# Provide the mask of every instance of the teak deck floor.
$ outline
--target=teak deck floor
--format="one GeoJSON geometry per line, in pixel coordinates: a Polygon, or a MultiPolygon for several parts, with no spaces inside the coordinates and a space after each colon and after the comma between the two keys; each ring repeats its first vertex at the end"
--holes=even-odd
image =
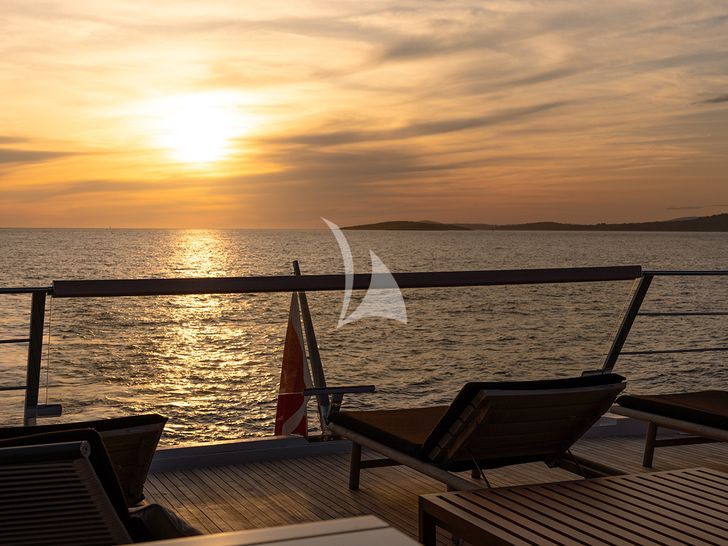
{"type": "MultiPolygon", "coordinates": [[[[360,491],[348,491],[348,455],[332,455],[221,466],[215,466],[160,473],[150,475],[145,489],[148,500],[168,506],[201,530],[209,533],[272,526],[369,514],[374,514],[412,537],[417,537],[418,511],[418,495],[444,491],[443,485],[408,468],[400,466],[363,470],[360,491]]],[[[643,440],[639,438],[602,438],[580,441],[573,452],[631,473],[645,472],[641,464],[643,440]]],[[[660,448],[656,451],[654,471],[704,466],[728,471],[728,444],[715,443],[660,448]]],[[[489,471],[487,475],[492,487],[577,479],[575,475],[559,469],[549,469],[541,462],[489,471]]],[[[441,544],[452,544],[444,534],[440,538],[441,544]]]]}

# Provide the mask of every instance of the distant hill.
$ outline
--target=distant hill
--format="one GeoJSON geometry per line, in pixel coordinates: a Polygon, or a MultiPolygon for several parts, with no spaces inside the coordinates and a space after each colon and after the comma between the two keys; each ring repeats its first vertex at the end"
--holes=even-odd
{"type": "Polygon", "coordinates": [[[392,221],[346,227],[342,229],[355,230],[409,230],[432,231],[475,230],[521,231],[651,231],[692,232],[728,232],[728,213],[703,217],[695,217],[653,222],[647,222],[612,224],[573,224],[553,222],[539,222],[520,224],[501,225],[491,224],[449,224],[427,221],[392,221]]]}
{"type": "Polygon", "coordinates": [[[542,222],[506,225],[474,224],[458,224],[469,229],[478,230],[517,230],[558,231],[694,231],[700,231],[704,232],[713,231],[721,232],[728,231],[728,213],[711,216],[669,220],[665,221],[609,224],[605,223],[595,224],[573,224],[553,222],[542,222]]]}
{"type": "Polygon", "coordinates": [[[348,230],[377,230],[400,231],[461,231],[470,230],[471,228],[460,225],[448,224],[425,220],[423,221],[392,221],[344,227],[341,229],[348,230]]]}

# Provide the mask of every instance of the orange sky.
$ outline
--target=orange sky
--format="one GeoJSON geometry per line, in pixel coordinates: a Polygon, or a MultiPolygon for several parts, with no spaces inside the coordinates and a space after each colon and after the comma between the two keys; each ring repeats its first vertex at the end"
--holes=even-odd
{"type": "Polygon", "coordinates": [[[321,215],[342,224],[398,219],[502,223],[548,220],[590,223],[650,220],[728,212],[728,2],[695,0],[615,1],[370,2],[312,1],[281,2],[73,1],[35,3],[22,0],[0,0],[0,226],[197,227],[321,227],[321,215]]]}

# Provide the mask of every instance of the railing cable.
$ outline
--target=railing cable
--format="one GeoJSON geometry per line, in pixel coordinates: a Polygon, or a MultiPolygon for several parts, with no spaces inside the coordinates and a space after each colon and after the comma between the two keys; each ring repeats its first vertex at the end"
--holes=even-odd
{"type": "Polygon", "coordinates": [[[633,355],[631,356],[640,355],[665,354],[676,353],[691,353],[714,352],[721,352],[728,351],[728,347],[709,347],[707,348],[694,348],[672,349],[645,350],[627,351],[622,351],[620,355],[633,355]]]}
{"type": "Polygon", "coordinates": [[[676,316],[723,316],[728,315],[728,311],[685,311],[663,312],[646,311],[638,313],[639,316],[659,317],[676,316]]]}

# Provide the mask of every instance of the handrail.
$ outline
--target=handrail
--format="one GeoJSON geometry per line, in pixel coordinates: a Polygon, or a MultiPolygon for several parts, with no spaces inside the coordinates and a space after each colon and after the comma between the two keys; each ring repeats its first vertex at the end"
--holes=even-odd
{"type": "Polygon", "coordinates": [[[0,294],[30,294],[39,292],[44,293],[49,293],[52,291],[52,287],[0,287],[0,294]]]}
{"type": "Polygon", "coordinates": [[[642,274],[653,276],[724,276],[728,275],[728,270],[653,270],[645,270],[642,274]]]}
{"type": "MultiPolygon", "coordinates": [[[[208,278],[128,279],[120,280],[58,280],[53,282],[52,295],[57,298],[76,297],[108,297],[131,296],[243,293],[303,292],[316,291],[341,291],[345,289],[346,275],[299,275],[208,278]]],[[[424,288],[586,282],[629,280],[639,278],[642,274],[641,266],[628,266],[499,270],[392,273],[400,288],[424,288]]],[[[381,274],[354,274],[352,289],[367,289],[373,281],[378,281],[381,274]]]]}

